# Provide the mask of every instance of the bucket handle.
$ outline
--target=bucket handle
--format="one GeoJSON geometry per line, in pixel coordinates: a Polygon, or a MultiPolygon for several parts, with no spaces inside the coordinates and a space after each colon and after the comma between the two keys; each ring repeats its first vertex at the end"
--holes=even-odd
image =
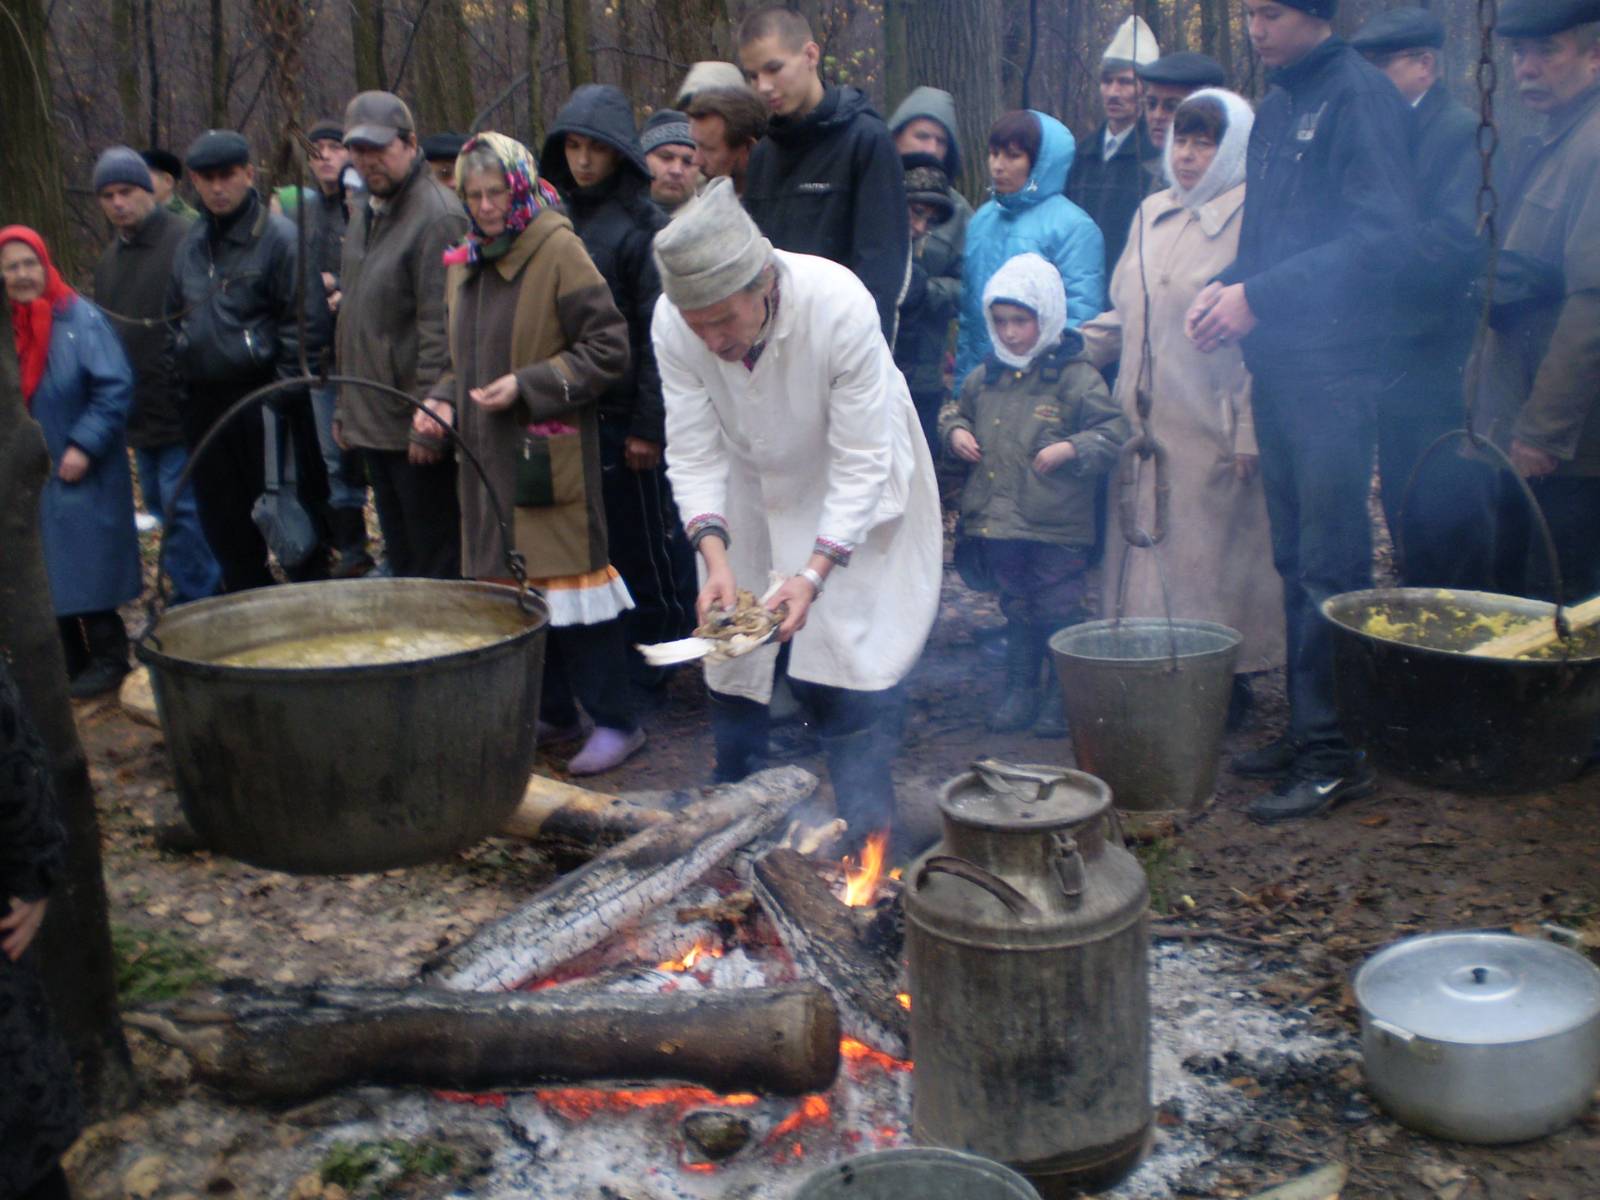
{"type": "Polygon", "coordinates": [[[950,875],[980,887],[1000,902],[1015,916],[1024,921],[1040,920],[1043,915],[1040,909],[1022,892],[989,871],[958,857],[947,855],[935,855],[925,860],[919,869],[916,878],[917,889],[925,886],[929,875],[937,873],[950,875]]]}
{"type": "MultiPolygon", "coordinates": [[[[201,438],[189,455],[172,492],[169,504],[188,486],[194,467],[215,442],[223,429],[242,414],[276,395],[296,388],[337,384],[362,388],[402,400],[416,410],[426,412],[425,405],[401,389],[357,376],[307,374],[275,381],[249,392],[224,411],[201,438]]],[[[483,467],[476,456],[460,437],[454,424],[446,426],[435,418],[435,423],[443,430],[472,466],[483,485],[504,541],[506,566],[509,575],[518,585],[520,607],[526,612],[533,611],[532,593],[528,585],[525,559],[515,548],[505,511],[483,467]]],[[[146,607],[146,623],[137,640],[138,645],[150,645],[159,651],[162,643],[154,631],[166,607],[166,584],[170,582],[165,566],[168,543],[167,530],[163,524],[158,553],[156,580],[146,607]]]]}

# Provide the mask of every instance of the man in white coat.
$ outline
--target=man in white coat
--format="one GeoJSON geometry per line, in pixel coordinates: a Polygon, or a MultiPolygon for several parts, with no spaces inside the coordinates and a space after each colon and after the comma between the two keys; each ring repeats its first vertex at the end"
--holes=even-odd
{"type": "Polygon", "coordinates": [[[720,781],[740,779],[764,763],[773,680],[783,670],[823,743],[838,808],[856,840],[892,825],[892,765],[899,720],[898,686],[916,663],[936,615],[942,571],[942,527],[932,462],[904,378],[894,365],[871,295],[849,269],[822,258],[775,251],[746,214],[726,179],[718,179],[655,237],[655,253],[663,285],[652,328],[666,406],[667,473],[702,564],[699,615],[734,604],[737,586],[762,594],[772,571],[787,576],[768,604],[788,607],[775,642],[749,655],[706,667],[720,781]]]}

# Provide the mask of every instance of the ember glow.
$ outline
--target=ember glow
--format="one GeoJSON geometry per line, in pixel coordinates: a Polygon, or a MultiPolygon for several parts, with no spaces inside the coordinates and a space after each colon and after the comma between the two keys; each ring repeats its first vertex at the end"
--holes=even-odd
{"type": "Polygon", "coordinates": [[[910,1011],[912,1006],[911,995],[903,992],[896,995],[896,1001],[905,1010],[910,1011]]]}
{"type": "Polygon", "coordinates": [[[848,907],[861,907],[871,904],[876,896],[879,884],[884,872],[884,861],[889,836],[887,831],[881,831],[867,836],[862,849],[860,865],[856,865],[853,856],[847,856],[844,861],[846,880],[843,902],[848,907]]]}
{"type": "Polygon", "coordinates": [[[769,1143],[803,1127],[827,1124],[831,1118],[831,1106],[824,1096],[816,1094],[804,1096],[799,1107],[775,1127],[767,1137],[769,1143]]]}
{"type": "Polygon", "coordinates": [[[910,1061],[898,1059],[875,1049],[855,1039],[843,1038],[840,1044],[840,1053],[842,1058],[851,1063],[871,1062],[886,1071],[912,1071],[913,1065],[910,1061]]]}
{"type": "Polygon", "coordinates": [[[722,958],[724,953],[723,948],[717,943],[703,939],[698,941],[679,959],[659,963],[657,969],[667,972],[686,972],[691,970],[704,958],[722,958]]]}
{"type": "Polygon", "coordinates": [[[753,1094],[741,1093],[722,1095],[700,1087],[681,1087],[608,1090],[595,1088],[564,1088],[539,1090],[535,1094],[537,1099],[551,1111],[570,1120],[584,1120],[602,1113],[621,1114],[655,1108],[672,1108],[680,1115],[700,1106],[723,1107],[748,1107],[759,1103],[759,1098],[753,1094]]]}

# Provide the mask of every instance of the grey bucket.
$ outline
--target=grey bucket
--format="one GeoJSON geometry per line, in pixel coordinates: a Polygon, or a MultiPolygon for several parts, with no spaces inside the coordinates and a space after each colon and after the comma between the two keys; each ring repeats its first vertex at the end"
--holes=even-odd
{"type": "Polygon", "coordinates": [[[1060,682],[1078,767],[1107,782],[1119,809],[1137,812],[1191,810],[1207,803],[1214,795],[1219,755],[1241,635],[1227,626],[1202,621],[1135,618],[1089,622],[1056,632],[1049,644],[1060,682]]]}
{"type": "Polygon", "coordinates": [[[831,1165],[810,1175],[795,1193],[792,1200],[1040,1200],[1038,1193],[1028,1181],[1008,1167],[978,1156],[940,1148],[908,1147],[864,1154],[831,1165]]]}

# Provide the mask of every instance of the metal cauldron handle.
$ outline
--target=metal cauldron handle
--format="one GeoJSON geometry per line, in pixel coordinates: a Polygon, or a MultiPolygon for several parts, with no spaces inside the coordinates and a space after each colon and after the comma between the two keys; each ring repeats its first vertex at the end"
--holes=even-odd
{"type": "MultiPolygon", "coordinates": [[[[305,374],[267,384],[243,396],[225,411],[204,434],[190,454],[169,498],[169,504],[188,486],[194,467],[210,448],[224,428],[242,414],[275,395],[295,388],[336,384],[363,388],[397,398],[419,411],[427,411],[423,403],[402,390],[375,381],[353,376],[305,374]]],[[[532,595],[527,580],[525,559],[515,548],[504,508],[478,458],[460,437],[454,425],[447,425],[435,420],[474,469],[483,485],[505,545],[505,561],[508,572],[519,588],[519,605],[525,611],[532,611],[532,595]]],[[[162,648],[155,630],[165,606],[167,577],[164,564],[168,543],[164,524],[160,536],[156,581],[146,608],[146,624],[137,639],[138,644],[162,648]]]]}
{"type": "Polygon", "coordinates": [[[919,889],[925,886],[930,874],[947,874],[978,886],[1004,905],[1013,915],[1023,920],[1036,920],[1042,918],[1042,912],[1026,895],[994,874],[963,859],[947,855],[935,855],[925,860],[918,870],[914,884],[919,889]]]}

